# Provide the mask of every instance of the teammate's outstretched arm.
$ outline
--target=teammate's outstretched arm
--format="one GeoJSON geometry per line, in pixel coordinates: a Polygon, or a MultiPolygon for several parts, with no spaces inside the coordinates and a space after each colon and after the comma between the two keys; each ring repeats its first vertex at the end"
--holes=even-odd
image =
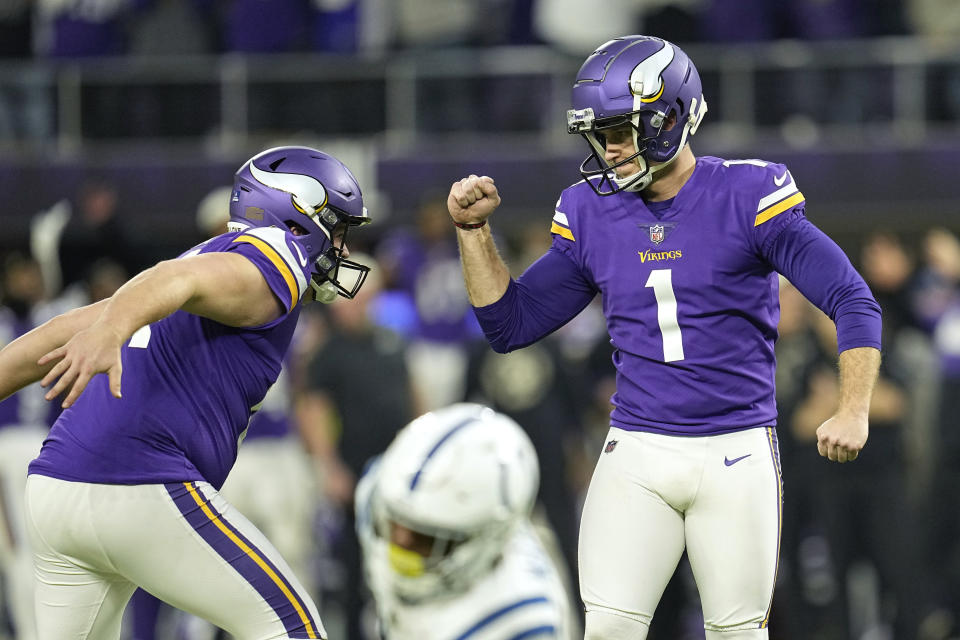
{"type": "Polygon", "coordinates": [[[40,382],[45,386],[53,385],[46,395],[48,400],[66,392],[62,407],[67,408],[78,398],[91,378],[98,373],[109,374],[111,394],[121,397],[121,346],[139,328],[168,316],[180,309],[231,326],[257,326],[274,320],[285,311],[254,264],[240,254],[217,252],[162,262],[142,272],[129,281],[107,300],[102,312],[90,326],[75,333],[65,344],[61,342],[40,358],[36,364],[46,367],[52,366],[40,382]]]}
{"type": "Polygon", "coordinates": [[[75,309],[57,316],[13,341],[0,350],[0,401],[26,386],[40,380],[54,365],[41,366],[36,363],[43,355],[67,342],[77,332],[90,326],[102,312],[106,304],[105,300],[75,309]]]}
{"type": "Polygon", "coordinates": [[[881,357],[879,350],[871,347],[859,347],[843,351],[839,358],[840,382],[840,400],[837,412],[817,429],[818,453],[832,461],[843,462],[855,460],[866,443],[868,436],[868,418],[873,387],[877,379],[881,357]]]}
{"type": "Polygon", "coordinates": [[[506,292],[510,279],[509,271],[498,253],[486,220],[500,204],[500,198],[493,179],[487,176],[472,175],[452,184],[448,199],[448,210],[456,225],[462,265],[466,287],[471,304],[476,307],[488,306],[499,300],[506,292]]]}

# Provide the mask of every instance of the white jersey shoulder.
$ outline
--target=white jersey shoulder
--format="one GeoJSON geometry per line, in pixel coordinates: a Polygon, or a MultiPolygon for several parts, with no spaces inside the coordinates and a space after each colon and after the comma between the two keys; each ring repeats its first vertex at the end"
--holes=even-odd
{"type": "Polygon", "coordinates": [[[569,187],[562,192],[556,203],[553,217],[551,223],[551,233],[564,238],[572,242],[576,242],[579,233],[575,228],[574,222],[577,217],[579,208],[585,193],[589,192],[589,196],[594,196],[593,192],[582,182],[569,187]],[[580,185],[584,187],[578,189],[580,185]]]}
{"type": "Polygon", "coordinates": [[[732,182],[746,190],[754,226],[758,226],[778,215],[804,202],[804,197],[797,186],[792,174],[785,165],[756,159],[728,160],[723,162],[724,168],[736,177],[732,182]]]}
{"type": "Polygon", "coordinates": [[[299,293],[298,299],[303,296],[307,289],[308,259],[303,250],[288,232],[277,227],[257,227],[245,229],[233,242],[251,242],[274,261],[279,271],[283,273],[285,267],[295,280],[299,293]],[[280,258],[281,264],[276,264],[276,258],[280,258]],[[274,251],[274,255],[270,254],[269,249],[274,251]]]}

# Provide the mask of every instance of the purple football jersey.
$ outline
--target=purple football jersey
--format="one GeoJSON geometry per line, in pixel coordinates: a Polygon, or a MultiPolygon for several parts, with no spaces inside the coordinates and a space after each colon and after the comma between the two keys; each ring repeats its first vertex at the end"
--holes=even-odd
{"type": "Polygon", "coordinates": [[[500,352],[521,347],[552,331],[578,313],[598,291],[601,295],[618,376],[610,424],[621,428],[681,435],[705,435],[776,424],[774,347],[779,316],[777,269],[789,276],[802,292],[839,322],[842,349],[857,346],[879,346],[879,308],[839,247],[804,219],[803,198],[786,166],[757,160],[726,160],[701,156],[689,180],[671,201],[648,203],[637,193],[625,192],[601,198],[583,181],[563,191],[552,222],[553,244],[550,251],[509,286],[501,301],[475,310],[489,340],[500,352]]]}
{"type": "Polygon", "coordinates": [[[245,256],[259,268],[269,286],[288,312],[270,323],[254,328],[233,328],[181,310],[136,332],[122,349],[122,400],[110,395],[107,375],[96,375],[79,399],[54,424],[38,458],[30,464],[30,472],[67,480],[111,484],[147,484],[205,480],[219,489],[233,464],[253,407],[259,404],[278,376],[299,315],[299,301],[308,288],[310,272],[306,255],[293,234],[271,226],[220,235],[184,254],[235,251],[245,256]]]}

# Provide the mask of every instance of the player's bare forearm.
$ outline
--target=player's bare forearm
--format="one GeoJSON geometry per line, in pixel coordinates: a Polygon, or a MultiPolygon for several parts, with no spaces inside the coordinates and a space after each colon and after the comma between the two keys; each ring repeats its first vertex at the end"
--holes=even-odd
{"type": "Polygon", "coordinates": [[[212,253],[163,262],[142,272],[122,286],[106,303],[102,312],[90,326],[78,332],[65,343],[44,354],[36,364],[43,366],[52,365],[40,381],[42,385],[49,388],[45,397],[49,400],[66,393],[62,406],[68,409],[81,394],[92,377],[100,373],[108,373],[111,394],[121,399],[122,346],[139,328],[162,319],[181,309],[233,326],[253,326],[265,323],[279,316],[281,308],[262,275],[249,259],[237,254],[225,253],[212,253]]]}
{"type": "Polygon", "coordinates": [[[139,328],[172,313],[189,298],[190,284],[177,279],[163,278],[170,270],[161,264],[140,273],[117,290],[105,303],[102,311],[90,325],[74,333],[65,343],[57,344],[40,357],[36,364],[47,369],[41,380],[41,385],[48,388],[45,397],[48,401],[64,394],[61,408],[69,408],[83,392],[90,380],[99,373],[108,373],[111,395],[121,398],[122,345],[139,328]]]}
{"type": "Polygon", "coordinates": [[[837,462],[847,462],[857,458],[861,449],[865,446],[869,433],[868,419],[872,392],[877,379],[880,361],[880,351],[871,347],[858,347],[841,352],[839,360],[840,376],[840,399],[836,413],[817,429],[818,450],[821,456],[837,462]]]}
{"type": "Polygon", "coordinates": [[[838,413],[846,413],[865,416],[869,414],[871,398],[874,386],[877,380],[881,358],[879,350],[871,347],[857,347],[842,352],[839,357],[840,395],[838,413]]]}
{"type": "Polygon", "coordinates": [[[136,329],[166,317],[181,309],[232,326],[254,326],[274,320],[282,311],[260,272],[250,261],[241,255],[228,253],[212,253],[162,262],[137,275],[115,293],[102,318],[121,333],[121,341],[128,339],[136,329]]]}
{"type": "Polygon", "coordinates": [[[489,225],[477,229],[456,229],[465,283],[471,305],[478,307],[487,306],[499,300],[505,294],[510,278],[509,271],[500,256],[493,240],[489,225]]]}
{"type": "Polygon", "coordinates": [[[100,321],[116,330],[120,343],[129,339],[136,330],[146,325],[159,320],[177,311],[188,301],[193,293],[193,286],[190,278],[179,272],[178,265],[172,261],[160,263],[138,274],[117,290],[109,300],[100,321]]]}
{"type": "Polygon", "coordinates": [[[52,367],[52,363],[41,366],[36,363],[43,355],[67,342],[77,332],[90,326],[101,314],[106,304],[106,300],[69,311],[50,320],[15,340],[0,350],[0,400],[22,388],[41,379],[52,367]]]}
{"type": "Polygon", "coordinates": [[[449,212],[455,224],[468,225],[468,229],[458,226],[457,235],[466,287],[471,304],[477,307],[487,306],[499,300],[506,291],[510,277],[506,266],[498,253],[488,225],[477,227],[475,225],[484,223],[500,203],[500,197],[492,177],[471,175],[452,184],[447,203],[449,212]]]}

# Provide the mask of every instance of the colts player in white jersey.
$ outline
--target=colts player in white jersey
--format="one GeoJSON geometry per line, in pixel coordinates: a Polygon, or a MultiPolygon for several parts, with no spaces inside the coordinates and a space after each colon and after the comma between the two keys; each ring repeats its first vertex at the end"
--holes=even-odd
{"type": "Polygon", "coordinates": [[[369,586],[374,596],[382,632],[387,640],[513,640],[543,638],[570,639],[568,596],[555,569],[534,532],[528,517],[538,491],[539,473],[536,454],[527,435],[513,420],[479,404],[456,404],[424,415],[404,427],[383,455],[372,463],[359,483],[356,495],[357,524],[369,586]]]}
{"type": "Polygon", "coordinates": [[[116,639],[120,636],[121,613],[137,586],[175,606],[205,619],[241,639],[326,637],[314,603],[271,542],[218,493],[235,460],[252,412],[278,377],[304,299],[353,298],[369,269],[347,259],[346,230],[369,222],[358,182],[343,164],[328,154],[305,147],[281,147],[256,155],[236,173],[231,205],[231,229],[173,260],[162,262],[134,277],[107,300],[57,317],[0,350],[0,398],[40,378],[49,399],[64,393],[63,410],[28,473],[26,514],[37,579],[35,598],[40,640],[116,639]]]}

